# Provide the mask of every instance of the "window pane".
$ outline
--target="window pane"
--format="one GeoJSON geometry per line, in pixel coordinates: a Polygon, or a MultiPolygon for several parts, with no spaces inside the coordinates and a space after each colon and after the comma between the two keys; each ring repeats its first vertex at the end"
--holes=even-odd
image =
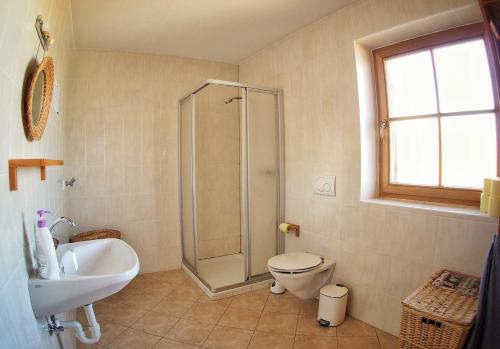
{"type": "Polygon", "coordinates": [[[491,177],[496,176],[496,158],[497,160],[495,118],[494,114],[484,114],[480,115],[474,115],[447,117],[441,119],[442,145],[442,186],[473,188],[482,188],[483,177],[491,177]]]}
{"type": "Polygon", "coordinates": [[[489,69],[484,43],[482,39],[442,47],[434,49],[434,55],[441,113],[442,112],[449,112],[492,109],[494,105],[491,81],[489,69]]]}
{"type": "Polygon", "coordinates": [[[427,118],[425,119],[401,120],[390,122],[390,165],[391,183],[395,183],[419,185],[439,185],[439,152],[438,129],[437,118],[427,118]]]}
{"type": "Polygon", "coordinates": [[[392,58],[385,60],[386,83],[387,87],[389,117],[395,117],[433,114],[437,112],[437,107],[432,62],[430,51],[419,52],[392,58]]]}

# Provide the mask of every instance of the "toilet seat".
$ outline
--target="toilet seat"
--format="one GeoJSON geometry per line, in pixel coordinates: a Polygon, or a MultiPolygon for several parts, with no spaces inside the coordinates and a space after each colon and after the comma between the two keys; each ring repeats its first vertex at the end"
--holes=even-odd
{"type": "Polygon", "coordinates": [[[268,260],[268,267],[273,271],[280,273],[288,273],[292,274],[297,273],[302,273],[314,270],[321,266],[323,264],[323,260],[321,257],[311,253],[303,252],[293,252],[278,255],[273,257],[268,260]]]}

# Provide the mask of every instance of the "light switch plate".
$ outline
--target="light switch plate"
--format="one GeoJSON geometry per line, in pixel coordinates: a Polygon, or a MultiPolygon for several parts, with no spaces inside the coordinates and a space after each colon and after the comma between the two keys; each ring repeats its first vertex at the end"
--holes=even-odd
{"type": "Polygon", "coordinates": [[[334,176],[315,176],[314,178],[313,187],[313,191],[315,194],[329,196],[335,196],[336,194],[336,186],[335,188],[336,181],[336,177],[334,176]]]}

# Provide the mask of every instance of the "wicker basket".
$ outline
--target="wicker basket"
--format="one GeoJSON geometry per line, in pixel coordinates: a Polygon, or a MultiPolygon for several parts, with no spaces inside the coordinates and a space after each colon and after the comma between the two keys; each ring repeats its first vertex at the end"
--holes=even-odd
{"type": "MultiPolygon", "coordinates": [[[[433,287],[432,283],[444,270],[433,276],[429,281],[406,298],[402,303],[403,308],[400,334],[401,348],[410,349],[455,349],[462,348],[469,332],[475,320],[477,309],[477,298],[465,295],[453,289],[445,287],[433,287]]],[[[479,278],[451,271],[452,274],[479,280],[479,278]]]]}
{"type": "Polygon", "coordinates": [[[70,242],[77,242],[91,240],[111,238],[115,238],[120,239],[121,237],[121,232],[117,230],[107,229],[103,229],[99,230],[95,230],[78,234],[70,238],[70,242]]]}

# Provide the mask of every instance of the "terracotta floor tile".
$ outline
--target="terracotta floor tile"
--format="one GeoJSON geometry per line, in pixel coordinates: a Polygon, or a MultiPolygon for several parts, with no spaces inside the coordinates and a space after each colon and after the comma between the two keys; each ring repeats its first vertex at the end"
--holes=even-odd
{"type": "Polygon", "coordinates": [[[338,341],[338,349],[380,349],[380,346],[377,337],[337,337],[338,341]]]}
{"type": "Polygon", "coordinates": [[[148,349],[153,347],[156,343],[160,341],[161,337],[155,336],[139,331],[131,329],[127,329],[114,340],[109,346],[109,348],[114,349],[148,349]]]}
{"type": "Polygon", "coordinates": [[[206,339],[208,337],[214,326],[213,324],[202,322],[196,320],[180,319],[171,329],[167,334],[166,337],[173,340],[195,345],[201,345],[206,339]]]}
{"type": "Polygon", "coordinates": [[[170,313],[160,308],[147,313],[142,317],[135,322],[131,327],[135,329],[143,331],[147,333],[159,336],[165,336],[172,327],[179,319],[178,317],[174,317],[170,315],[170,313]]]}
{"type": "Polygon", "coordinates": [[[232,308],[228,308],[220,320],[218,324],[224,326],[230,327],[250,330],[254,330],[256,327],[261,315],[261,311],[253,311],[249,309],[232,308]]]}
{"type": "Polygon", "coordinates": [[[230,307],[246,308],[249,309],[259,311],[263,309],[267,301],[268,295],[266,295],[254,292],[250,292],[242,294],[233,297],[230,307]]]}
{"type": "Polygon", "coordinates": [[[168,296],[179,300],[190,301],[194,302],[198,299],[203,295],[203,291],[196,285],[194,285],[182,284],[182,285],[174,289],[168,296]]]}
{"type": "Polygon", "coordinates": [[[399,349],[400,347],[400,343],[399,338],[376,328],[376,332],[382,349],[399,349]]]}
{"type": "Polygon", "coordinates": [[[301,300],[297,298],[283,295],[270,295],[268,298],[263,311],[270,312],[274,312],[290,314],[298,314],[300,310],[301,304],[301,300]]]}
{"type": "Polygon", "coordinates": [[[189,344],[184,343],[175,341],[165,338],[162,338],[154,347],[154,349],[195,349],[200,347],[196,346],[189,344]]]}
{"type": "Polygon", "coordinates": [[[293,348],[294,339],[293,335],[278,334],[274,333],[262,332],[256,331],[253,336],[249,345],[248,349],[288,349],[293,348]]]}
{"type": "Polygon", "coordinates": [[[347,317],[343,323],[337,327],[337,334],[340,338],[340,336],[352,336],[361,337],[366,336],[370,337],[372,336],[376,336],[375,328],[359,320],[355,319],[351,317],[347,317]]]}
{"type": "Polygon", "coordinates": [[[124,288],[121,292],[124,292],[128,290],[134,290],[146,288],[153,281],[154,280],[144,275],[148,274],[143,274],[143,275],[139,275],[137,276],[126,286],[124,288]]]}
{"type": "Polygon", "coordinates": [[[156,307],[156,309],[161,309],[168,313],[169,315],[177,317],[182,317],[193,306],[194,302],[190,301],[174,299],[168,296],[162,300],[156,307]]]}
{"type": "Polygon", "coordinates": [[[216,324],[222,316],[225,310],[226,310],[226,306],[221,304],[213,303],[194,303],[190,309],[186,313],[183,317],[187,319],[192,319],[211,323],[216,324]]]}
{"type": "Polygon", "coordinates": [[[137,305],[142,306],[148,309],[153,309],[161,300],[161,299],[165,297],[157,293],[149,293],[144,290],[134,290],[136,291],[126,293],[121,299],[121,302],[127,304],[133,304],[137,305]]]}
{"type": "Polygon", "coordinates": [[[203,344],[203,348],[218,349],[243,349],[247,347],[252,337],[253,332],[248,330],[238,329],[220,326],[216,326],[209,336],[207,340],[203,344]]]}
{"type": "Polygon", "coordinates": [[[295,334],[298,315],[275,313],[271,313],[263,312],[259,321],[257,325],[257,330],[271,332],[287,334],[295,334]]]}
{"type": "Polygon", "coordinates": [[[221,299],[217,299],[213,300],[210,298],[204,293],[197,299],[197,302],[204,303],[214,303],[218,304],[223,305],[227,308],[230,304],[232,300],[232,297],[223,298],[221,299]]]}
{"type": "Polygon", "coordinates": [[[148,311],[143,306],[135,304],[129,304],[121,303],[115,307],[108,313],[104,317],[104,318],[122,325],[127,327],[131,325],[146,313],[148,311]]]}
{"type": "Polygon", "coordinates": [[[143,274],[148,278],[149,278],[160,281],[170,283],[171,285],[175,285],[178,286],[189,278],[182,270],[179,269],[177,270],[166,271],[143,274]]]}
{"type": "MultiPolygon", "coordinates": [[[[141,348],[172,349],[217,348],[270,348],[275,349],[304,348],[321,349],[325,348],[340,349],[395,349],[400,347],[398,338],[379,330],[359,320],[349,317],[338,328],[318,326],[317,320],[318,300],[301,300],[289,292],[279,295],[270,294],[268,287],[219,300],[212,300],[181,270],[139,275],[122,291],[94,305],[97,317],[101,320],[102,334],[100,344],[112,348],[141,348]]],[[[83,348],[105,348],[98,346],[77,346],[83,348]]],[[[84,318],[83,312],[77,312],[78,319],[84,318]]]]}
{"type": "Polygon", "coordinates": [[[146,290],[155,292],[158,294],[162,296],[166,296],[167,295],[174,290],[174,289],[179,286],[170,283],[157,280],[155,280],[149,284],[146,288],[146,290]]]}
{"type": "Polygon", "coordinates": [[[318,324],[317,316],[304,314],[299,316],[296,333],[302,335],[325,336],[337,336],[337,329],[334,327],[324,327],[318,324]]]}
{"type": "Polygon", "coordinates": [[[300,314],[308,314],[312,315],[317,316],[318,312],[319,303],[317,299],[312,298],[312,299],[307,300],[303,300],[301,303],[300,314]]]}
{"type": "MultiPolygon", "coordinates": [[[[109,321],[109,316],[117,309],[121,307],[121,303],[112,302],[106,301],[100,301],[93,304],[93,308],[95,313],[96,318],[100,320],[104,320],[108,319],[109,321]]],[[[80,308],[77,312],[78,319],[85,321],[86,321],[86,317],[84,312],[80,308]]]]}
{"type": "MultiPolygon", "coordinates": [[[[101,333],[100,339],[98,343],[102,345],[107,346],[122,333],[128,328],[112,321],[103,321],[99,321],[101,333]]],[[[82,324],[87,324],[86,320],[82,324]]]]}
{"type": "Polygon", "coordinates": [[[113,303],[121,302],[121,300],[123,296],[123,291],[120,291],[100,301],[106,302],[113,303]]]}
{"type": "Polygon", "coordinates": [[[293,349],[337,349],[337,338],[333,337],[310,336],[296,335],[293,349]]]}
{"type": "Polygon", "coordinates": [[[270,286],[268,285],[264,286],[266,287],[262,287],[255,289],[251,290],[252,293],[257,294],[262,294],[267,296],[270,295],[270,286]]]}

